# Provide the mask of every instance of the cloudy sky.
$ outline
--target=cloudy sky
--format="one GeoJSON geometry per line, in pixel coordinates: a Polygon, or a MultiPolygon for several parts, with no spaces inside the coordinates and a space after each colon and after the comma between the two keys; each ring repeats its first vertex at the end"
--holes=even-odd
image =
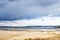
{"type": "Polygon", "coordinates": [[[15,26],[19,26],[32,25],[60,25],[60,21],[59,23],[60,17],[60,0],[0,0],[0,26],[4,26],[2,25],[6,26],[4,25],[8,26],[6,25],[10,26],[12,25],[15,26]]]}

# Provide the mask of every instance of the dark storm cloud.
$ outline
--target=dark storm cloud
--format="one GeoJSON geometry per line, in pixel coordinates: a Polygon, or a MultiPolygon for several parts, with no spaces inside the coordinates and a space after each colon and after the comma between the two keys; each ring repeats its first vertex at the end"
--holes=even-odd
{"type": "MultiPolygon", "coordinates": [[[[54,9],[59,7],[56,7],[59,5],[57,5],[60,1],[60,0],[0,0],[0,20],[11,20],[24,19],[32,19],[33,18],[46,16],[55,12],[57,11],[55,11],[53,12],[54,9]],[[57,4],[56,5],[56,6],[53,5],[57,4]]],[[[55,14],[57,14],[56,12],[55,14]]]]}

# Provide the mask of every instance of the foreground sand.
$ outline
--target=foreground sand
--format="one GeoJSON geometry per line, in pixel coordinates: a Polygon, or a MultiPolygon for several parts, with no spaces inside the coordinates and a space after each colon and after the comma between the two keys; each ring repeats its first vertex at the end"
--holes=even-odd
{"type": "Polygon", "coordinates": [[[31,30],[27,31],[8,31],[0,30],[0,40],[60,40],[60,32],[54,32],[50,31],[46,32],[41,32],[29,31],[31,30]]]}

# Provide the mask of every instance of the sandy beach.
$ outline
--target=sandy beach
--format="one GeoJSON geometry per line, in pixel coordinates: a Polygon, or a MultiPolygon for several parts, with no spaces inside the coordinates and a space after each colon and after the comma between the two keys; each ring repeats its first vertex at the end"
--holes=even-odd
{"type": "Polygon", "coordinates": [[[60,40],[60,32],[49,31],[45,32],[41,31],[43,32],[40,31],[38,31],[36,32],[31,30],[23,31],[10,31],[0,30],[0,40],[60,40]]]}

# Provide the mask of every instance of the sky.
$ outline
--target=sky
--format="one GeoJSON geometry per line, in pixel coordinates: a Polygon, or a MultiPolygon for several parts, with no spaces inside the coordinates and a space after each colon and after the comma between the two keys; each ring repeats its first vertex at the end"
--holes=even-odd
{"type": "Polygon", "coordinates": [[[60,17],[60,0],[0,0],[0,26],[6,26],[4,25],[9,26],[20,26],[33,25],[60,25],[60,21],[59,23],[60,17]],[[42,20],[43,20],[43,21],[42,22],[42,20]]]}

